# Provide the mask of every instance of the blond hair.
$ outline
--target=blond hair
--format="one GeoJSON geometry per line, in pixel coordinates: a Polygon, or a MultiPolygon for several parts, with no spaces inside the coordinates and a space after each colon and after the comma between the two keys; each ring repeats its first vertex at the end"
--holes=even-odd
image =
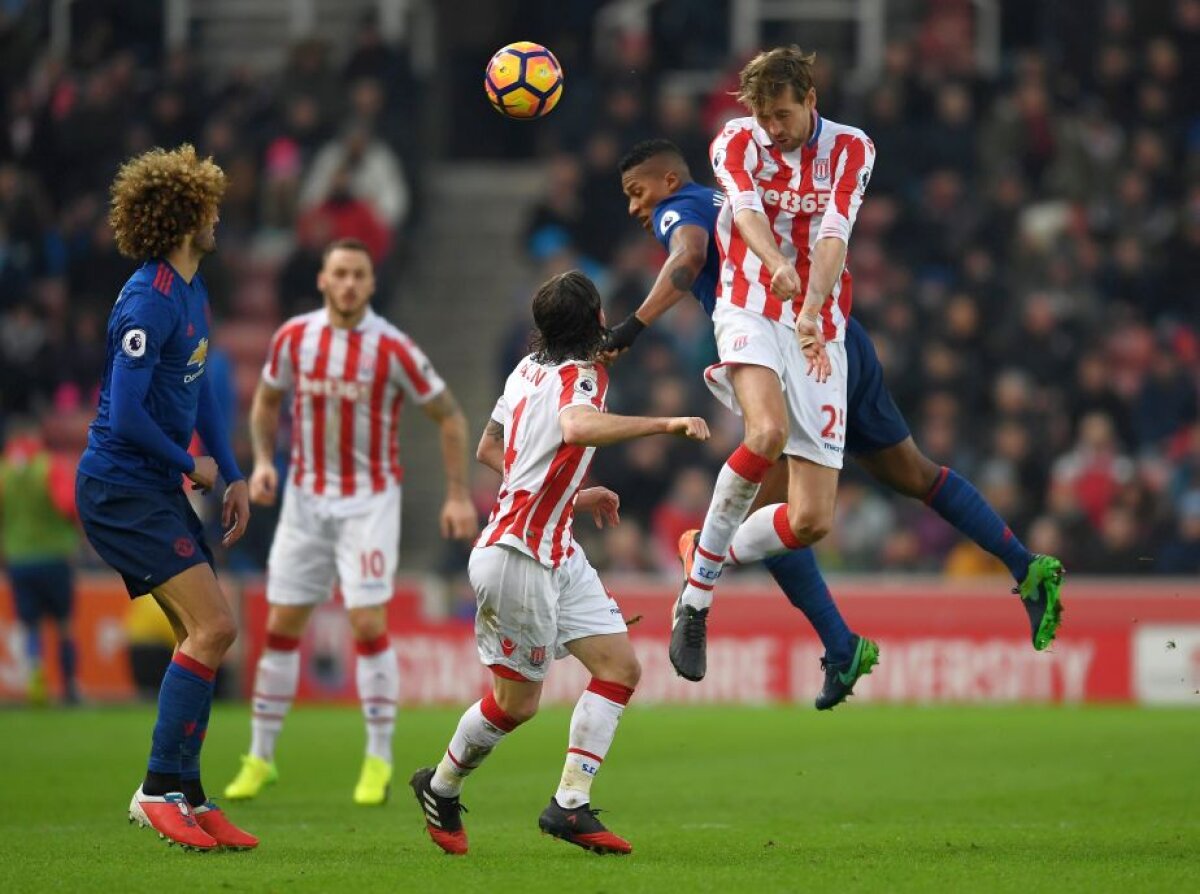
{"type": "Polygon", "coordinates": [[[184,144],[173,150],[153,149],[122,164],[111,188],[111,206],[109,219],[120,254],[138,260],[164,256],[179,246],[186,236],[194,233],[214,216],[226,188],[226,175],[211,157],[200,159],[192,145],[184,144]]]}

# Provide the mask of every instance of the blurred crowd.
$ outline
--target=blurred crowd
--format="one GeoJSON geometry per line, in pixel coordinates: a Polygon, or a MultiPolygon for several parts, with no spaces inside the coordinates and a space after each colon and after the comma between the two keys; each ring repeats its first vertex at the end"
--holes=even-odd
{"type": "Polygon", "coordinates": [[[204,264],[216,315],[273,320],[312,303],[319,250],[331,238],[354,235],[370,245],[378,264],[395,257],[409,229],[413,207],[411,180],[416,162],[412,131],[400,124],[413,109],[412,71],[401,52],[383,42],[374,20],[364,21],[354,47],[335,64],[328,46],[317,39],[296,44],[285,69],[269,79],[247,67],[221,79],[209,78],[186,47],[163,55],[160,40],[145,44],[101,21],[74,37],[72,57],[61,61],[45,51],[44,4],[16,4],[8,17],[0,6],[0,40],[6,59],[0,70],[0,308],[4,323],[0,359],[0,413],[25,413],[49,405],[65,411],[90,402],[103,356],[103,326],[117,286],[129,275],[130,263],[117,254],[106,219],[108,186],[120,161],[158,145],[171,147],[188,140],[218,161],[229,175],[229,188],[221,211],[220,252],[204,264]],[[245,266],[273,250],[283,255],[280,286],[263,296],[245,266]]]}
{"type": "MultiPolygon", "coordinates": [[[[1023,29],[1008,29],[997,77],[983,77],[973,51],[971,3],[928,0],[907,35],[889,42],[877,82],[851,93],[833,52],[818,54],[818,107],[822,115],[864,127],[879,153],[850,247],[856,315],[873,337],[891,389],[925,453],[972,479],[1032,550],[1057,554],[1076,573],[1200,573],[1200,18],[1200,1],[1073,4],[1070,18],[1032,11],[1023,29]]],[[[585,128],[567,115],[539,139],[547,170],[547,194],[528,219],[523,247],[541,275],[580,265],[603,281],[610,321],[619,321],[642,301],[665,255],[627,217],[615,167],[619,154],[638,139],[660,135],[680,145],[697,181],[713,183],[706,145],[725,119],[744,113],[731,98],[741,62],[719,44],[719,31],[698,26],[695,40],[716,43],[679,65],[729,59],[711,89],[697,96],[655,67],[676,11],[705,5],[671,1],[649,31],[620,34],[576,89],[595,94],[585,128]]],[[[701,413],[721,421],[719,434],[706,449],[652,439],[599,452],[594,477],[623,495],[624,524],[593,547],[610,567],[631,570],[671,569],[677,534],[702,522],[716,471],[739,438],[738,426],[707,394],[699,373],[715,356],[708,321],[690,300],[653,328],[613,368],[612,410],[661,414],[701,413]]],[[[1003,568],[918,503],[887,495],[849,461],[842,480],[835,532],[819,546],[824,567],[861,571],[939,571],[963,575],[1001,573],[1003,568]]],[[[506,370],[524,346],[525,320],[516,320],[498,366],[506,370]]]]}
{"type": "MultiPolygon", "coordinates": [[[[131,263],[117,253],[107,218],[108,187],[121,161],[153,147],[191,142],[219,162],[230,178],[218,231],[220,249],[202,268],[218,322],[208,365],[246,458],[244,427],[233,424],[248,405],[271,331],[283,317],[317,306],[316,277],[322,247],[334,238],[357,237],[368,245],[386,277],[405,251],[417,204],[412,185],[420,162],[413,129],[402,125],[413,113],[414,75],[404,51],[385,42],[373,17],[363,19],[352,46],[333,48],[316,38],[295,44],[283,69],[271,78],[247,67],[213,79],[188,47],[163,53],[159,4],[138,2],[75,5],[71,55],[59,60],[47,51],[48,3],[0,3],[0,359],[0,429],[8,418],[40,417],[50,446],[77,456],[85,441],[104,361],[106,321],[117,290],[131,272],[131,263]],[[117,27],[136,8],[148,29],[117,27]]],[[[270,535],[271,513],[260,513],[242,551],[244,564],[260,567],[270,535]]]]}
{"type": "MultiPolygon", "coordinates": [[[[1200,0],[1005,5],[999,73],[984,73],[972,48],[973,5],[965,0],[904,0],[907,27],[892,29],[878,79],[852,86],[836,49],[819,52],[819,112],[863,127],[877,144],[878,160],[850,247],[856,314],[875,340],[890,386],[925,453],[972,478],[1033,550],[1057,553],[1075,573],[1200,573],[1200,114],[1200,0]]],[[[320,247],[332,237],[358,236],[386,269],[404,260],[420,210],[419,97],[409,59],[366,18],[350,48],[299,42],[276,77],[245,70],[210,79],[187,48],[163,53],[160,35],[82,18],[68,60],[45,53],[45,4],[11,1],[0,7],[0,418],[40,413],[53,445],[76,450],[91,415],[113,290],[129,273],[105,220],[107,187],[120,160],[153,146],[192,140],[231,175],[219,233],[222,249],[203,268],[220,321],[213,368],[227,355],[225,392],[230,409],[252,392],[267,334],[282,317],[313,306],[320,247]]],[[[571,100],[538,125],[514,127],[491,113],[453,115],[442,139],[446,153],[463,158],[494,147],[541,160],[546,187],[519,236],[532,283],[563,269],[582,266],[602,283],[609,321],[619,321],[643,299],[664,255],[627,217],[615,165],[637,139],[666,136],[681,146],[697,180],[712,183],[706,146],[726,118],[742,114],[730,95],[742,62],[728,46],[729,3],[716,0],[661,0],[647,27],[599,29],[601,2],[529,2],[520,9],[521,32],[553,47],[568,71],[571,100]]],[[[687,300],[647,333],[613,368],[612,410],[670,415],[700,412],[715,422],[713,441],[702,447],[651,439],[599,452],[593,477],[622,493],[624,525],[589,543],[598,565],[629,572],[672,568],[676,535],[703,520],[715,471],[740,439],[740,426],[707,395],[699,374],[715,357],[709,320],[687,300]]],[[[826,568],[990,573],[998,568],[918,503],[888,497],[849,462],[841,486],[837,529],[820,547],[826,568]]],[[[496,360],[498,377],[525,349],[529,319],[522,311],[496,360]]],[[[446,75],[481,104],[478,49],[446,75]]],[[[264,523],[246,541],[247,555],[260,559],[270,532],[264,523]]],[[[777,38],[812,46],[804,31],[782,27],[777,38]]]]}

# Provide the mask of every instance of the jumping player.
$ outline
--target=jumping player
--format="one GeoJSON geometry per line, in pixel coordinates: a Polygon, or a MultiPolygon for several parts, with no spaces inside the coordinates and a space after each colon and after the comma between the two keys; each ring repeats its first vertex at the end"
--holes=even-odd
{"type": "Polygon", "coordinates": [[[194,489],[211,490],[220,475],[226,483],[223,506],[224,544],[231,547],[243,535],[249,518],[247,486],[235,460],[205,368],[209,338],[208,295],[197,267],[214,248],[219,203],[226,185],[224,172],[210,159],[200,159],[189,144],[172,151],[154,149],[124,164],[113,183],[110,219],[119,252],[143,263],[124,285],[109,318],[105,367],[97,416],[89,428],[88,445],[77,466],[76,501],[85,534],[101,558],[121,574],[131,597],[153,594],[174,629],[178,647],[162,681],[147,773],[129,805],[129,821],[153,828],[169,842],[198,850],[255,848],[259,840],[236,828],[206,796],[201,782],[200,753],[208,725],[216,670],[237,633],[233,615],[216,579],[202,525],[181,488],[181,475],[190,479],[194,489]],[[186,450],[195,430],[211,455],[192,457],[186,450]]]}
{"type": "Polygon", "coordinates": [[[673,434],[703,441],[710,435],[703,419],[626,417],[605,413],[607,371],[595,361],[605,334],[599,294],[591,281],[576,270],[549,279],[534,295],[532,310],[537,333],[533,350],[508,378],[475,454],[481,463],[503,474],[503,483],[489,520],[472,553],[468,572],[477,596],[476,634],[480,658],[494,675],[492,691],[465,711],[439,765],[417,771],[410,781],[434,843],[449,854],[465,854],[468,846],[458,798],[464,781],[507,734],[535,715],[550,661],[573,653],[593,675],[572,716],[566,760],[557,791],[538,820],[542,831],[597,853],[630,853],[631,844],[607,830],[591,807],[590,786],[612,743],[619,720],[640,678],[640,669],[620,611],[571,534],[575,510],[592,513],[597,526],[618,523],[619,497],[601,486],[580,490],[596,447],[654,434],[673,434]]]}
{"type": "Polygon", "coordinates": [[[316,605],[331,598],[336,578],[346,605],[357,651],[356,678],[366,730],[366,753],[353,797],[359,805],[379,805],[386,800],[392,775],[392,743],[399,686],[397,659],[387,634],[386,607],[391,598],[399,554],[402,474],[399,457],[398,428],[403,399],[410,398],[438,425],[447,490],[440,520],[442,536],[469,540],[478,532],[478,518],[467,489],[467,424],[457,402],[417,345],[369,307],[376,285],[368,248],[358,240],[342,239],[327,246],[316,284],[324,299],[322,308],[288,320],[274,335],[251,410],[251,432],[256,462],[250,481],[250,499],[265,506],[274,503],[280,490],[274,455],[280,412],[286,392],[292,392],[291,486],[287,487],[268,562],[266,646],[258,662],[252,700],[252,741],[240,771],[224,792],[228,799],[252,798],[277,777],[274,747],[299,684],[299,642],[316,605]]]}
{"type": "MultiPolygon", "coordinates": [[[[1055,558],[1031,555],[968,480],[932,462],[919,450],[883,381],[882,370],[866,332],[852,317],[846,322],[845,345],[848,366],[845,447],[868,472],[897,492],[924,500],[966,536],[1002,560],[1012,572],[1030,618],[1034,648],[1044,649],[1054,637],[1058,625],[1061,565],[1055,558]]],[[[715,235],[718,215],[726,200],[722,193],[694,183],[678,150],[667,141],[657,140],[637,145],[621,162],[622,186],[629,200],[629,212],[671,252],[643,306],[611,331],[608,348],[618,351],[628,348],[641,331],[690,291],[712,312],[721,260],[715,235]]],[[[765,563],[790,600],[807,615],[825,645],[825,685],[816,702],[817,708],[831,708],[842,701],[876,657],[874,644],[853,634],[844,623],[809,549],[796,549],[768,557],[765,563]]],[[[784,463],[777,463],[768,473],[753,508],[781,501],[786,493],[784,463]]],[[[686,533],[680,547],[686,562],[693,548],[695,531],[686,533]]]]}

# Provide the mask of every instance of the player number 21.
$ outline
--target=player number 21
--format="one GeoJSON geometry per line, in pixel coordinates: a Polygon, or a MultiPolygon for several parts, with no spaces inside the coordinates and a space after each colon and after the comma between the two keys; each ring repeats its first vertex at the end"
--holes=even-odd
{"type": "Polygon", "coordinates": [[[827,404],[821,407],[821,411],[826,417],[826,423],[821,433],[822,439],[842,440],[845,425],[844,410],[827,404]]]}

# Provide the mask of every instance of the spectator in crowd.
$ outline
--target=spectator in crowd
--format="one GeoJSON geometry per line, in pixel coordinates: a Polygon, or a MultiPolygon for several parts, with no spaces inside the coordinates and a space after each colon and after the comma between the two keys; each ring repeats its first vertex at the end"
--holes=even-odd
{"type": "Polygon", "coordinates": [[[1163,545],[1158,555],[1156,571],[1163,574],[1186,575],[1200,575],[1200,488],[1189,492],[1180,500],[1178,526],[1171,539],[1163,545]]]}
{"type": "Polygon", "coordinates": [[[409,210],[410,196],[401,161],[385,142],[373,135],[368,125],[357,121],[348,127],[340,138],[330,141],[316,155],[300,195],[301,208],[311,209],[332,201],[352,200],[368,207],[381,226],[387,229],[389,237],[403,226],[409,210]]]}
{"type": "Polygon", "coordinates": [[[62,700],[71,705],[79,702],[76,678],[76,646],[71,626],[74,596],[73,572],[70,562],[78,548],[79,540],[76,523],[74,459],[48,451],[37,423],[27,419],[10,421],[0,464],[0,543],[22,632],[24,658],[28,669],[28,696],[31,703],[44,705],[49,699],[48,680],[42,658],[42,620],[51,621],[56,628],[58,643],[58,664],[62,700]]]}

